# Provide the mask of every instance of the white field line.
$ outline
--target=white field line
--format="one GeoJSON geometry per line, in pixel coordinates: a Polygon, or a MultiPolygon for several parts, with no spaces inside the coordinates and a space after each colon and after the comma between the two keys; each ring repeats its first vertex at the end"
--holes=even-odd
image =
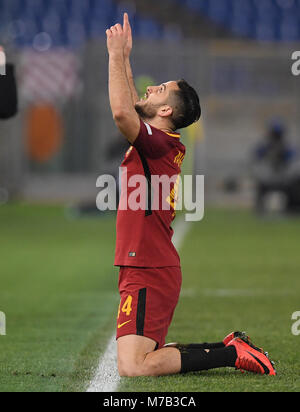
{"type": "Polygon", "coordinates": [[[117,349],[115,333],[111,338],[103,355],[100,360],[98,367],[94,376],[86,392],[116,392],[120,379],[117,368],[117,349]]]}
{"type": "MultiPolygon", "coordinates": [[[[95,374],[86,392],[116,392],[120,381],[120,379],[117,368],[117,346],[115,337],[114,333],[110,340],[104,353],[101,357],[95,374]]],[[[180,216],[176,222],[174,229],[173,243],[177,250],[181,248],[185,237],[192,224],[185,221],[184,216],[180,216]]]]}

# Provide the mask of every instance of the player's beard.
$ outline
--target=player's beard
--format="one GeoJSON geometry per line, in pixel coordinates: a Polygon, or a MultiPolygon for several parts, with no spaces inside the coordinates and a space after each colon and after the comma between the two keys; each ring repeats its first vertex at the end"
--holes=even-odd
{"type": "Polygon", "coordinates": [[[135,109],[136,111],[141,118],[145,120],[150,120],[154,118],[156,116],[157,112],[157,107],[148,102],[138,102],[137,104],[136,102],[135,109]]]}

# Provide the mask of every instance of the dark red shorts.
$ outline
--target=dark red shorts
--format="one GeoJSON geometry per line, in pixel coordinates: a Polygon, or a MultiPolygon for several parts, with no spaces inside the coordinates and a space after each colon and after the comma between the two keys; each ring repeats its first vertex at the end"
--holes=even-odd
{"type": "Polygon", "coordinates": [[[165,339],[167,335],[179,297],[182,281],[181,269],[177,267],[151,268],[125,267],[121,267],[119,275],[119,290],[121,298],[118,314],[117,323],[117,339],[123,336],[132,335],[136,335],[148,337],[157,342],[157,348],[161,348],[165,343],[165,339]]]}

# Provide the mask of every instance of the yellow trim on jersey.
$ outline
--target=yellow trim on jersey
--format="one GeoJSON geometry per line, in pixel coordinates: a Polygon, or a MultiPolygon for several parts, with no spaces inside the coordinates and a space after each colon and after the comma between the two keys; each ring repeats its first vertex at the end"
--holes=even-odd
{"type": "Polygon", "coordinates": [[[179,138],[179,140],[181,136],[179,135],[181,134],[173,134],[165,132],[166,134],[172,137],[179,138]]]}

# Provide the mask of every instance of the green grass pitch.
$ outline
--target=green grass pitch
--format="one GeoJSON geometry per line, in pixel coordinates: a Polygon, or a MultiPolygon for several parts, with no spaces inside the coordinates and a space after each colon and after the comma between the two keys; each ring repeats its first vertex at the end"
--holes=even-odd
{"type": "MultiPolygon", "coordinates": [[[[0,336],[0,391],[84,391],[100,356],[114,330],[118,304],[117,283],[118,270],[113,267],[115,232],[115,217],[108,214],[107,218],[71,220],[66,219],[62,208],[18,205],[0,207],[0,311],[5,312],[7,323],[7,336],[0,336]]],[[[265,348],[276,363],[278,377],[266,377],[247,374],[227,368],[199,373],[158,378],[121,379],[119,390],[131,392],[146,391],[170,392],[185,391],[300,391],[300,337],[292,334],[292,314],[300,309],[300,288],[299,219],[259,220],[246,211],[208,210],[203,222],[195,223],[186,238],[181,253],[184,280],[182,294],[167,341],[193,342],[218,341],[233,330],[246,330],[257,345],[265,348]]]]}

